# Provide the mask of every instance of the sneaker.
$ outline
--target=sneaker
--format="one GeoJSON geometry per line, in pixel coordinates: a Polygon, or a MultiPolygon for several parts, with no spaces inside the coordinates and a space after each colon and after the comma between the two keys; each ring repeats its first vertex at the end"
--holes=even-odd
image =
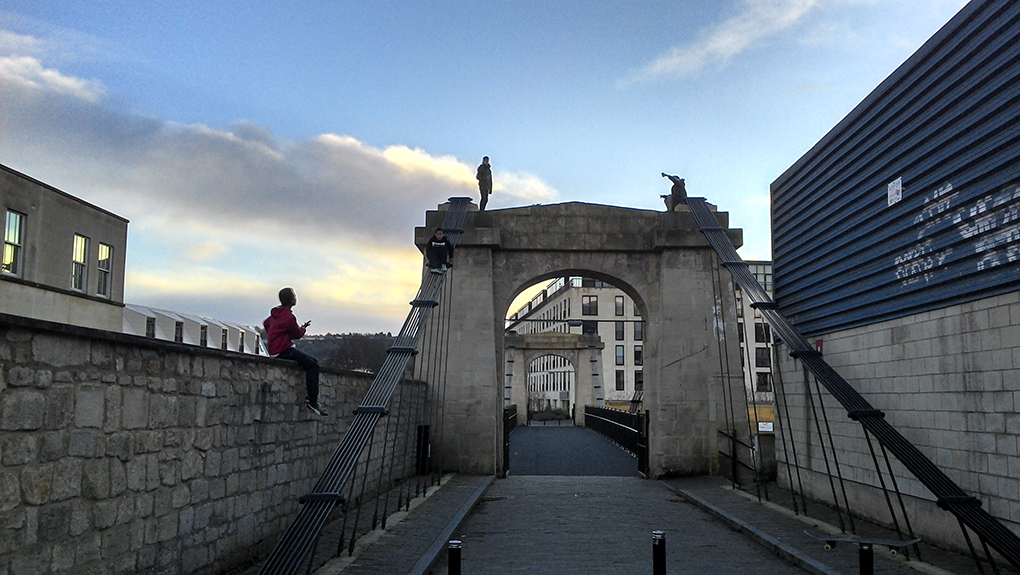
{"type": "Polygon", "coordinates": [[[448,269],[446,264],[443,264],[440,273],[446,272],[447,270],[448,269]]]}
{"type": "Polygon", "coordinates": [[[327,416],[328,414],[324,408],[320,404],[316,403],[314,404],[309,402],[305,404],[309,409],[315,413],[320,416],[327,416]]]}

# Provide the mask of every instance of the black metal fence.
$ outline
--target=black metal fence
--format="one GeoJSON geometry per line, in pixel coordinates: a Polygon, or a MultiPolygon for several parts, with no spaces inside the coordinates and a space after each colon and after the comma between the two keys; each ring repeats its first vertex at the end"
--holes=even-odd
{"type": "Polygon", "coordinates": [[[647,477],[648,469],[648,412],[638,413],[631,413],[627,411],[594,406],[585,406],[585,426],[604,436],[638,458],[639,471],[647,477]]]}
{"type": "Polygon", "coordinates": [[[509,470],[510,440],[510,434],[516,428],[518,411],[516,404],[512,404],[504,408],[503,425],[504,436],[503,434],[503,470],[505,474],[509,470]]]}

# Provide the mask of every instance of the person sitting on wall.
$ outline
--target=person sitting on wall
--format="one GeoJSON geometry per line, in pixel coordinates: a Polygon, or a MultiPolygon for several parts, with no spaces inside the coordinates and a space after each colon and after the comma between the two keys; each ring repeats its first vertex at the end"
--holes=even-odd
{"type": "Polygon", "coordinates": [[[268,351],[271,356],[298,362],[306,374],[306,405],[313,412],[320,416],[329,415],[318,402],[319,382],[319,365],[316,359],[298,350],[295,345],[294,340],[302,338],[311,322],[310,320],[299,326],[291,309],[297,302],[296,291],[290,287],[285,287],[279,291],[280,306],[273,308],[270,315],[263,324],[267,334],[267,343],[268,351]]]}

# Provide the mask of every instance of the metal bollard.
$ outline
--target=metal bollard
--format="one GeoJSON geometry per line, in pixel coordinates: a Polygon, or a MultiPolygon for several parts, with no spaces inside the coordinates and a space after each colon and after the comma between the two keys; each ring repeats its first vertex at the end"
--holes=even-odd
{"type": "Polygon", "coordinates": [[[656,530],[652,532],[653,570],[653,575],[666,575],[666,557],[664,531],[656,530]]]}
{"type": "Polygon", "coordinates": [[[860,575],[874,575],[874,556],[872,544],[859,544],[859,557],[860,575]]]}
{"type": "Polygon", "coordinates": [[[459,540],[450,540],[448,544],[448,575],[461,575],[461,550],[462,542],[459,540]]]}

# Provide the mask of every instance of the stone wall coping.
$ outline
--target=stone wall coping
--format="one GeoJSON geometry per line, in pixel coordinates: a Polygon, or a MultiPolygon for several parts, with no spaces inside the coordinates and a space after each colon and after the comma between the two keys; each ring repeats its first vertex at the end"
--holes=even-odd
{"type": "MultiPolygon", "coordinates": [[[[0,313],[0,329],[9,327],[30,329],[48,332],[54,334],[78,337],[175,353],[194,354],[223,359],[252,361],[257,363],[272,364],[284,363],[297,366],[297,362],[278,358],[167,341],[129,334],[108,331],[42,320],[9,314],[0,313]]],[[[343,376],[375,377],[374,373],[322,366],[319,372],[343,376]]]]}

